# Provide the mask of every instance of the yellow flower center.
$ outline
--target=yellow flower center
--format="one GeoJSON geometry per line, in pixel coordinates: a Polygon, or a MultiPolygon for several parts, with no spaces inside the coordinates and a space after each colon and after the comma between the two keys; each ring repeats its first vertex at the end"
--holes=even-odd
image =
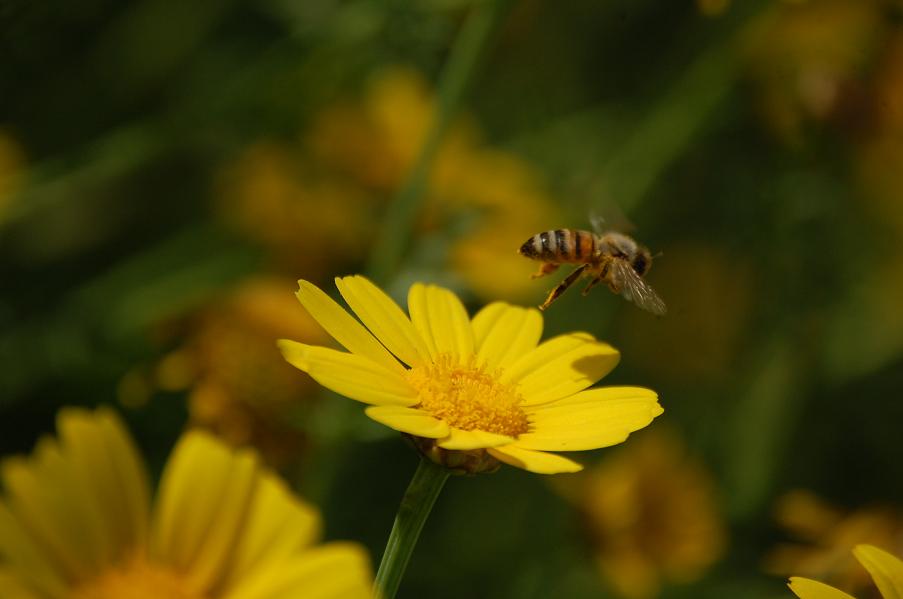
{"type": "Polygon", "coordinates": [[[120,565],[109,569],[96,578],[79,586],[72,591],[71,599],[158,599],[162,598],[173,599],[203,599],[203,596],[191,590],[185,580],[176,573],[166,567],[154,564],[141,557],[136,557],[120,565]]]}
{"type": "Polygon", "coordinates": [[[522,398],[514,385],[501,382],[498,372],[487,372],[471,358],[465,365],[450,355],[442,354],[430,363],[415,367],[405,373],[409,382],[418,392],[420,399],[419,408],[430,413],[453,427],[468,431],[478,430],[515,437],[529,431],[529,420],[521,406],[522,398]]]}

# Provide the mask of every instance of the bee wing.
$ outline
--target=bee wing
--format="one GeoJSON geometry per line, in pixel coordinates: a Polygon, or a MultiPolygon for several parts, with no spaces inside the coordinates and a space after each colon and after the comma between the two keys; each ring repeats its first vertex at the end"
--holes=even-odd
{"type": "Polygon", "coordinates": [[[666,306],[664,302],[653,289],[636,272],[626,260],[613,260],[611,267],[615,281],[620,289],[620,294],[626,299],[639,307],[661,317],[666,313],[666,306]]]}
{"type": "Polygon", "coordinates": [[[630,220],[619,206],[612,202],[606,202],[592,207],[588,210],[588,217],[594,232],[598,235],[602,235],[607,232],[613,230],[622,233],[630,233],[636,230],[634,223],[630,220]]]}
{"type": "Polygon", "coordinates": [[[598,213],[595,209],[591,209],[588,216],[593,230],[597,235],[602,235],[606,229],[605,225],[606,219],[598,213]]]}

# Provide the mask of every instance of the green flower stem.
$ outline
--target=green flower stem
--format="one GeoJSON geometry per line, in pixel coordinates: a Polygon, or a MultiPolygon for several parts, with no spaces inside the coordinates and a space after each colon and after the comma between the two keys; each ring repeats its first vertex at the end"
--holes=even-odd
{"type": "Polygon", "coordinates": [[[375,589],[380,599],[392,599],[396,593],[423,526],[437,498],[450,474],[449,470],[425,458],[422,458],[399,507],[375,580],[375,589]]]}
{"type": "Polygon", "coordinates": [[[459,105],[479,59],[510,0],[488,0],[479,3],[467,20],[452,48],[450,56],[440,76],[436,110],[431,124],[416,160],[406,179],[389,206],[380,235],[373,250],[367,272],[376,281],[385,281],[397,267],[406,248],[417,211],[418,203],[423,196],[433,162],[445,133],[459,105]]]}

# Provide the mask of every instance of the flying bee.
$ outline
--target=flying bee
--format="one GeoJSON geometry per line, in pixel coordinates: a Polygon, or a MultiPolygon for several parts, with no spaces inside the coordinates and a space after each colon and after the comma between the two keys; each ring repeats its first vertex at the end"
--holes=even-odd
{"type": "Polygon", "coordinates": [[[518,253],[528,258],[543,262],[533,279],[553,273],[563,264],[580,265],[552,290],[539,308],[543,311],[582,276],[590,279],[582,295],[586,295],[596,284],[604,282],[612,292],[619,294],[639,307],[659,316],[665,314],[666,307],[664,302],[643,278],[651,268],[653,258],[649,250],[627,235],[612,231],[597,234],[585,230],[559,229],[538,233],[522,244],[518,253]]]}

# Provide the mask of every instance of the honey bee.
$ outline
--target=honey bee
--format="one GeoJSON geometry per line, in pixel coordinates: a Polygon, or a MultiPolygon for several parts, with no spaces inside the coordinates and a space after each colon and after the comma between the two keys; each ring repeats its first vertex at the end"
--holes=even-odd
{"type": "Polygon", "coordinates": [[[575,264],[580,265],[552,290],[539,308],[543,311],[583,275],[591,279],[582,293],[586,295],[593,286],[605,282],[610,290],[641,308],[659,316],[664,315],[666,311],[665,303],[643,279],[651,267],[653,258],[649,250],[627,235],[612,231],[597,234],[588,231],[571,229],[558,229],[538,233],[523,243],[518,252],[525,257],[543,262],[533,279],[553,273],[563,264],[575,264]]]}

